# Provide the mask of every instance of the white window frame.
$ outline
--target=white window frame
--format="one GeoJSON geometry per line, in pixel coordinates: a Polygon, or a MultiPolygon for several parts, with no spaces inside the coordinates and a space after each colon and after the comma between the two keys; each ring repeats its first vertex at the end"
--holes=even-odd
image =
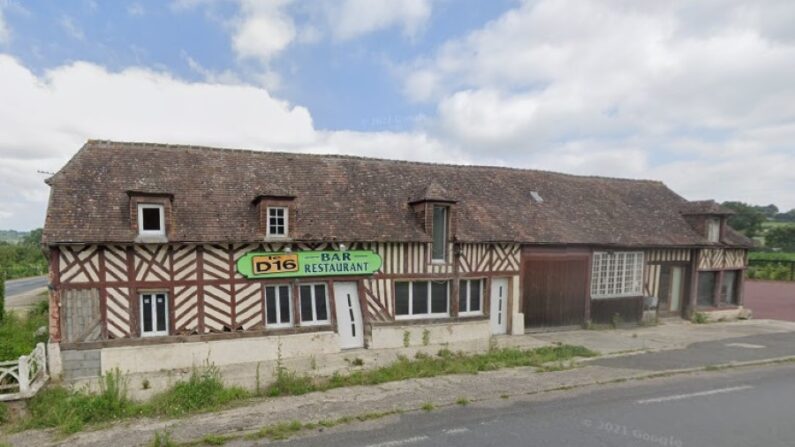
{"type": "Polygon", "coordinates": [[[395,281],[394,287],[395,301],[397,298],[397,283],[408,283],[408,305],[409,313],[406,315],[397,315],[395,304],[395,320],[426,319],[431,318],[441,318],[450,317],[450,304],[451,280],[447,279],[439,280],[419,280],[395,281]],[[428,284],[427,291],[427,303],[428,313],[418,314],[413,314],[413,284],[419,282],[425,282],[428,284]],[[446,291],[447,311],[443,313],[432,313],[432,286],[433,282],[443,282],[447,283],[446,291]]]}
{"type": "Polygon", "coordinates": [[[291,285],[286,283],[281,284],[266,284],[263,290],[264,295],[263,295],[265,315],[265,325],[266,329],[276,329],[293,327],[294,316],[293,309],[293,296],[292,298],[293,289],[291,285]],[[274,288],[276,301],[275,304],[276,320],[279,321],[281,314],[281,304],[279,294],[279,288],[287,286],[288,294],[289,317],[287,322],[272,323],[268,323],[267,288],[274,288]]]}
{"type": "Polygon", "coordinates": [[[431,253],[431,263],[438,264],[446,263],[448,247],[447,247],[449,238],[448,229],[449,211],[449,207],[440,205],[432,205],[432,214],[431,219],[432,225],[431,238],[432,236],[430,255],[431,253]],[[435,242],[433,237],[436,230],[435,225],[435,211],[437,208],[444,209],[444,220],[442,232],[443,236],[442,253],[442,257],[438,258],[434,258],[433,250],[435,242]]]}
{"type": "MultiPolygon", "coordinates": [[[[466,297],[467,309],[471,309],[471,304],[472,300],[471,293],[470,281],[480,281],[480,304],[479,309],[481,310],[475,311],[468,310],[466,311],[461,311],[459,308],[459,315],[464,316],[475,316],[484,314],[483,307],[484,300],[485,278],[468,278],[459,280],[459,295],[462,285],[466,284],[466,297]]],[[[459,305],[460,308],[460,302],[459,305]]]]}
{"type": "Polygon", "coordinates": [[[141,337],[149,337],[166,336],[170,334],[169,315],[170,314],[168,293],[164,291],[156,291],[154,292],[141,292],[139,295],[139,305],[140,331],[141,337]],[[144,311],[143,300],[146,295],[151,296],[153,300],[152,307],[152,322],[154,330],[147,332],[144,331],[144,311]],[[165,331],[156,331],[157,321],[157,308],[156,301],[157,295],[163,295],[165,300],[165,309],[166,313],[165,324],[165,331]]]}
{"type": "Polygon", "coordinates": [[[706,219],[707,237],[708,242],[720,242],[720,231],[721,223],[719,218],[711,217],[706,219]]]}
{"type": "Polygon", "coordinates": [[[592,262],[591,289],[591,298],[595,299],[643,296],[643,276],[645,264],[643,251],[622,251],[620,252],[594,252],[592,262]]]}
{"type": "Polygon", "coordinates": [[[316,282],[312,283],[298,283],[298,292],[299,308],[297,309],[298,315],[298,321],[300,326],[312,326],[329,325],[331,317],[331,310],[329,306],[329,286],[324,282],[316,282]],[[303,321],[301,302],[302,298],[301,293],[301,287],[310,285],[310,290],[312,305],[312,321],[303,321]],[[324,320],[317,320],[317,312],[315,286],[322,285],[325,289],[325,299],[327,318],[324,320]]]}
{"type": "Polygon", "coordinates": [[[137,215],[139,235],[146,236],[165,236],[165,215],[164,206],[159,204],[151,204],[141,203],[137,205],[137,215]],[[143,225],[144,221],[143,212],[144,209],[157,209],[159,213],[159,218],[160,230],[145,230],[143,225]]]}
{"type": "Polygon", "coordinates": [[[267,237],[272,238],[287,238],[289,233],[289,208],[282,206],[268,206],[266,212],[266,233],[267,237]],[[272,233],[271,228],[271,210],[281,210],[283,214],[282,218],[284,222],[283,227],[283,233],[277,234],[272,233]]]}

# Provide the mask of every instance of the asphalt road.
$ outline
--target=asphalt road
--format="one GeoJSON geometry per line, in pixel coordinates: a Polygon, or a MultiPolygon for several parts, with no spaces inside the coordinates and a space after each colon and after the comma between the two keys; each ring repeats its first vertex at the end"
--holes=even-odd
{"type": "Polygon", "coordinates": [[[48,283],[48,279],[46,275],[45,276],[41,276],[26,278],[11,280],[6,281],[5,285],[6,289],[6,296],[11,297],[29,292],[39,288],[46,287],[48,283]]]}
{"type": "Polygon", "coordinates": [[[546,397],[489,408],[478,405],[403,415],[390,421],[348,427],[340,431],[289,441],[281,445],[294,446],[395,447],[410,446],[523,446],[713,446],[730,447],[767,446],[795,446],[795,427],[792,416],[795,412],[795,364],[720,371],[652,380],[634,385],[624,384],[605,387],[590,392],[572,391],[559,394],[553,398],[546,397]]]}
{"type": "Polygon", "coordinates": [[[744,306],[751,310],[754,318],[763,319],[771,319],[795,321],[795,282],[789,281],[770,281],[748,280],[745,282],[744,297],[744,306]]]}

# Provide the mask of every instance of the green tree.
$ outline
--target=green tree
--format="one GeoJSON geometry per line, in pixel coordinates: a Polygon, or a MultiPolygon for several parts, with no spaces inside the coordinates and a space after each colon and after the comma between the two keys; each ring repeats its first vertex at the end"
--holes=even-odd
{"type": "Polygon", "coordinates": [[[773,228],[770,229],[765,237],[766,245],[772,248],[778,248],[784,251],[795,251],[795,225],[787,225],[773,228]]]}
{"type": "Polygon", "coordinates": [[[25,245],[34,247],[38,248],[40,246],[42,237],[43,229],[40,228],[33,230],[24,237],[21,243],[25,245]]]}
{"type": "Polygon", "coordinates": [[[755,207],[742,202],[725,202],[721,205],[732,210],[736,213],[728,218],[728,224],[733,228],[743,233],[749,237],[754,237],[762,230],[762,223],[766,221],[766,216],[758,209],[761,207],[755,207]]]}

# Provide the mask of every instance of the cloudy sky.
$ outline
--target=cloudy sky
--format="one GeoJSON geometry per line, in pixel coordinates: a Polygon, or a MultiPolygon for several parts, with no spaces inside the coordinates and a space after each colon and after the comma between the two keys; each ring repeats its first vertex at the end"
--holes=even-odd
{"type": "Polygon", "coordinates": [[[45,1],[0,0],[0,228],[28,229],[42,226],[48,192],[42,172],[56,172],[88,138],[197,144],[258,149],[351,154],[416,160],[505,165],[584,174],[659,179],[689,199],[740,200],[795,209],[795,1],[688,0],[684,1],[626,0],[303,0],[45,1]]]}

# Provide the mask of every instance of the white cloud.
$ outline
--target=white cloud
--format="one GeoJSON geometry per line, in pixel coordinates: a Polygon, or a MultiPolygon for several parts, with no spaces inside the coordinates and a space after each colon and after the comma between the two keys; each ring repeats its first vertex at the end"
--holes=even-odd
{"type": "Polygon", "coordinates": [[[0,207],[8,216],[0,216],[0,228],[32,228],[42,225],[48,191],[38,170],[53,172],[59,170],[87,139],[104,139],[195,144],[225,147],[340,153],[429,160],[444,160],[452,153],[440,143],[423,134],[335,132],[315,130],[309,111],[274,98],[265,89],[252,86],[183,81],[165,73],[139,68],[113,72],[94,64],[79,62],[58,67],[38,76],[13,58],[0,54],[0,135],[0,207]]]}
{"type": "Polygon", "coordinates": [[[414,37],[430,17],[432,8],[430,0],[346,0],[341,4],[337,2],[327,3],[325,7],[330,28],[335,38],[342,40],[358,37],[372,32],[394,27],[401,27],[405,36],[414,37]]]}
{"type": "Polygon", "coordinates": [[[554,0],[526,1],[479,29],[442,45],[432,56],[416,60],[406,73],[404,88],[408,99],[437,105],[437,116],[429,128],[433,134],[472,153],[488,153],[508,163],[581,173],[659,178],[690,198],[708,197],[778,203],[785,208],[795,207],[795,171],[780,168],[795,165],[795,83],[795,31],[783,24],[795,15],[795,3],[777,0],[750,3],[740,1],[658,2],[554,0]],[[753,166],[755,175],[749,176],[745,166],[753,166]]]}
{"type": "Polygon", "coordinates": [[[241,13],[234,26],[233,47],[239,58],[251,58],[266,62],[284,50],[296,37],[295,25],[292,18],[283,10],[292,0],[269,0],[265,1],[251,0],[240,0],[241,13]]]}

